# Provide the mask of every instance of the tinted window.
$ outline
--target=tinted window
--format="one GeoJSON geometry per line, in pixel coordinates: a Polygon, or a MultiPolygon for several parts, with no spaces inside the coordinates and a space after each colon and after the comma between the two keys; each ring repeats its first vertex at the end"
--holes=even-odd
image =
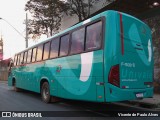
{"type": "Polygon", "coordinates": [[[50,57],[51,58],[53,58],[58,57],[59,43],[59,39],[57,38],[55,39],[53,39],[51,43],[50,57]]]}
{"type": "Polygon", "coordinates": [[[84,44],[85,30],[84,28],[81,29],[76,31],[72,33],[72,39],[71,50],[71,54],[74,53],[72,54],[76,53],[79,53],[83,51],[84,49],[84,44]]]}
{"type": "Polygon", "coordinates": [[[39,45],[38,47],[36,59],[38,61],[42,60],[43,47],[43,44],[39,45]]]}
{"type": "Polygon", "coordinates": [[[31,61],[32,49],[28,50],[27,63],[30,63],[31,61]]]}
{"type": "Polygon", "coordinates": [[[17,65],[19,65],[20,57],[20,53],[17,57],[17,65]]]}
{"type": "Polygon", "coordinates": [[[24,59],[23,63],[26,63],[27,57],[27,50],[24,55],[24,59]]]}
{"type": "Polygon", "coordinates": [[[17,59],[17,55],[15,55],[14,62],[15,67],[16,65],[17,59]]]}
{"type": "Polygon", "coordinates": [[[20,64],[23,64],[23,57],[24,53],[21,53],[20,60],[20,64]]]}
{"type": "Polygon", "coordinates": [[[33,48],[32,53],[32,62],[35,62],[36,60],[36,56],[37,48],[33,48]]]}
{"type": "Polygon", "coordinates": [[[102,22],[101,21],[96,23],[95,23],[89,26],[87,26],[87,30],[86,43],[86,50],[91,50],[99,48],[101,44],[102,34],[102,22]]]}
{"type": "Polygon", "coordinates": [[[64,35],[66,36],[62,36],[61,39],[60,53],[60,56],[64,56],[68,54],[69,42],[69,35],[64,35]]]}
{"type": "Polygon", "coordinates": [[[49,58],[49,52],[50,46],[50,42],[47,43],[46,44],[45,42],[44,47],[43,60],[45,60],[49,58]]]}

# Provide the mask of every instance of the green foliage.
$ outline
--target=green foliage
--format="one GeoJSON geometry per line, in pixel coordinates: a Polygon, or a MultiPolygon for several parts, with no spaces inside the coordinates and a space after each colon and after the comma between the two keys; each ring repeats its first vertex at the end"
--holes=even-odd
{"type": "Polygon", "coordinates": [[[32,19],[28,20],[28,27],[29,35],[32,35],[33,40],[34,39],[38,38],[43,34],[48,35],[46,36],[51,36],[56,33],[60,30],[61,22],[62,17],[64,13],[71,15],[75,14],[78,16],[79,20],[80,21],[81,21],[86,18],[90,15],[90,9],[92,6],[93,0],[86,0],[88,1],[80,0],[41,0],[30,0],[26,3],[25,8],[25,10],[30,12],[32,16],[32,19]]]}
{"type": "Polygon", "coordinates": [[[76,14],[78,16],[79,20],[80,21],[81,21],[86,18],[89,17],[90,13],[90,8],[92,7],[93,1],[94,0],[85,0],[87,1],[83,0],[68,0],[67,4],[68,8],[68,13],[69,11],[70,15],[76,14]]]}
{"type": "Polygon", "coordinates": [[[28,26],[29,34],[34,35],[31,37],[35,37],[36,38],[42,34],[46,34],[47,36],[51,36],[56,33],[57,33],[60,28],[61,23],[62,13],[66,7],[65,3],[63,1],[57,0],[30,0],[26,3],[25,10],[30,12],[32,16],[33,19],[28,20],[28,26]]]}

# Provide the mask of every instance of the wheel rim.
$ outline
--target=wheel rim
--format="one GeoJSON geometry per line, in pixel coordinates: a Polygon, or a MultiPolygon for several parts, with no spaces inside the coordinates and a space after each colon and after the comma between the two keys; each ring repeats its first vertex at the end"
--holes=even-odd
{"type": "Polygon", "coordinates": [[[45,100],[47,99],[49,95],[49,91],[48,87],[44,86],[43,91],[43,96],[45,100]]]}

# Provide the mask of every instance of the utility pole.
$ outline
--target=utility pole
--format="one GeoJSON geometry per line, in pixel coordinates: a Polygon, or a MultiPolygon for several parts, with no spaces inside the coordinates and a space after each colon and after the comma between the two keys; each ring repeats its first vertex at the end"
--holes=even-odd
{"type": "Polygon", "coordinates": [[[25,37],[26,41],[26,48],[28,48],[28,17],[26,12],[26,39],[25,37]]]}
{"type": "Polygon", "coordinates": [[[2,36],[1,34],[0,45],[0,61],[3,60],[3,41],[2,36]]]}
{"type": "Polygon", "coordinates": [[[26,27],[26,37],[25,37],[12,25],[6,20],[0,17],[0,20],[3,20],[15,30],[18,34],[24,38],[25,38],[26,44],[26,48],[28,48],[28,17],[26,12],[26,23],[25,21],[26,27]]]}

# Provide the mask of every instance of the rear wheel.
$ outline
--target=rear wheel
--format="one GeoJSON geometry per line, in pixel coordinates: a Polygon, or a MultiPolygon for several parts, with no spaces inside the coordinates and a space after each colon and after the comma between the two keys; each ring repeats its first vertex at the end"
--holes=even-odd
{"type": "Polygon", "coordinates": [[[41,87],[41,95],[42,99],[45,103],[49,103],[51,101],[50,90],[48,82],[44,82],[41,87]]]}

